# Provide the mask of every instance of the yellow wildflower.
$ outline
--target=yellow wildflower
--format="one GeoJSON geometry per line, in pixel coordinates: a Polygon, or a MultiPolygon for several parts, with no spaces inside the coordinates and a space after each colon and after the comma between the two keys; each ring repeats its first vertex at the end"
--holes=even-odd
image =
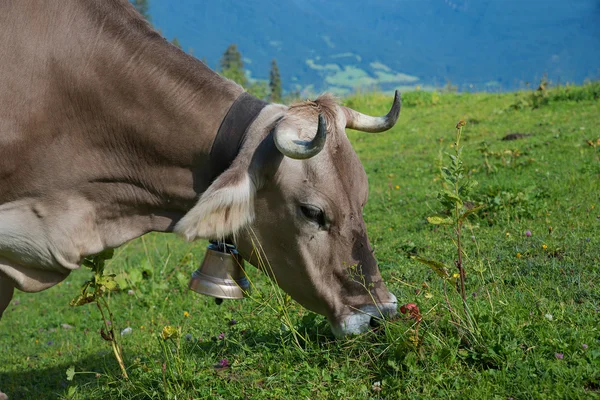
{"type": "Polygon", "coordinates": [[[189,315],[189,312],[185,311],[184,313],[184,317],[189,317],[190,313],[189,315]]]}
{"type": "Polygon", "coordinates": [[[396,184],[395,189],[399,190],[397,189],[400,189],[400,187],[401,186],[397,185],[396,184]]]}
{"type": "Polygon", "coordinates": [[[546,250],[548,246],[545,244],[543,244],[542,247],[545,251],[546,250]]]}
{"type": "Polygon", "coordinates": [[[162,331],[161,336],[163,340],[166,340],[170,338],[176,338],[179,336],[179,332],[178,328],[171,326],[165,326],[162,331]]]}
{"type": "Polygon", "coordinates": [[[516,256],[517,258],[521,258],[522,257],[521,253],[517,253],[516,256]]]}

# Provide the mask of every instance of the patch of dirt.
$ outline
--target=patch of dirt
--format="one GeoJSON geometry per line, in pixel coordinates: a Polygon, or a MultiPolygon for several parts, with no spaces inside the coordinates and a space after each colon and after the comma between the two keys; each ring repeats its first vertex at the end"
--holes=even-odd
{"type": "Polygon", "coordinates": [[[532,134],[524,133],[520,133],[516,132],[518,133],[512,133],[508,134],[501,139],[503,141],[509,141],[521,139],[527,137],[532,136],[532,134]]]}

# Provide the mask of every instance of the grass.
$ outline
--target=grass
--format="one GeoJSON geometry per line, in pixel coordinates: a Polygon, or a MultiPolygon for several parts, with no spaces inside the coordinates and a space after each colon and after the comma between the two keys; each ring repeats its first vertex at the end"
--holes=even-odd
{"type": "MultiPolygon", "coordinates": [[[[380,134],[348,133],[370,179],[370,196],[364,215],[384,278],[401,303],[417,303],[423,316],[419,332],[423,342],[416,348],[412,340],[413,319],[401,318],[363,335],[335,342],[323,317],[303,310],[252,267],[248,272],[255,285],[251,298],[216,305],[213,300],[187,291],[187,278],[202,259],[205,243],[188,244],[172,235],[148,235],[117,250],[106,269],[117,274],[124,290],[111,293],[109,299],[118,331],[131,326],[132,334],[121,337],[130,381],[124,381],[109,346],[98,334],[102,321],[94,305],[71,308],[68,304],[91,273],[87,269],[75,272],[63,284],[38,294],[17,293],[0,324],[0,389],[14,399],[122,399],[263,398],[273,399],[384,398],[586,399],[600,397],[600,143],[600,104],[585,86],[550,94],[533,109],[526,100],[530,94],[431,94],[407,93],[399,122],[392,131],[380,134]],[[489,206],[463,227],[469,305],[477,326],[476,342],[465,341],[450,321],[444,302],[442,282],[431,270],[408,257],[414,255],[451,262],[457,256],[450,232],[426,222],[426,217],[439,211],[436,195],[441,185],[439,167],[445,153],[451,151],[455,123],[460,119],[468,121],[463,133],[464,161],[471,177],[479,182],[472,197],[489,206]],[[159,337],[166,325],[181,332],[166,341],[159,337]],[[527,134],[514,141],[500,140],[511,132],[527,134]],[[72,381],[67,380],[66,372],[73,365],[76,371],[72,381]]],[[[372,92],[344,100],[355,109],[372,114],[385,114],[392,98],[372,92]]]]}

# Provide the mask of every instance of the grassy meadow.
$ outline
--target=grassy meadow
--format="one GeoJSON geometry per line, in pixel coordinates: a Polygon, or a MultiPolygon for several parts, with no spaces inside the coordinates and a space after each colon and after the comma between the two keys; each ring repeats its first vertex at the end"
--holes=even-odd
{"type": "MultiPolygon", "coordinates": [[[[393,130],[378,134],[347,132],[369,176],[370,196],[364,214],[384,279],[401,304],[417,303],[423,320],[419,321],[407,314],[356,337],[335,341],[324,318],[302,309],[251,266],[247,269],[254,286],[250,298],[216,305],[213,299],[187,291],[188,277],[202,259],[206,243],[187,243],[173,235],[150,234],[117,249],[106,270],[117,275],[121,289],[108,294],[114,325],[123,347],[129,380],[123,380],[109,344],[98,334],[103,322],[95,305],[68,306],[92,272],[84,267],[55,288],[34,295],[17,292],[0,325],[0,389],[12,399],[394,399],[466,398],[473,399],[588,399],[600,396],[600,85],[592,83],[582,87],[562,87],[545,91],[501,94],[406,93],[400,118],[393,130]],[[440,166],[447,165],[454,148],[455,125],[461,119],[467,122],[462,134],[464,174],[477,181],[468,202],[487,206],[468,217],[461,230],[468,316],[453,285],[455,278],[444,280],[431,268],[415,261],[411,256],[433,259],[452,266],[457,257],[456,240],[449,226],[429,224],[427,218],[442,210],[436,195],[444,187],[440,166]],[[162,339],[163,328],[172,327],[170,339],[162,339]],[[118,333],[129,326],[132,332],[121,337],[118,333]]],[[[392,97],[368,92],[343,99],[344,104],[373,115],[387,113],[392,97]]]]}

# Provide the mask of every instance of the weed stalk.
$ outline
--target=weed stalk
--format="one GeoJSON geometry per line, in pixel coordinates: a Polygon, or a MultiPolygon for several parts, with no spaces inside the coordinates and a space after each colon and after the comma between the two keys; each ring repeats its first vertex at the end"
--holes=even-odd
{"type": "Polygon", "coordinates": [[[113,257],[113,251],[110,250],[88,258],[83,261],[83,265],[92,269],[94,274],[91,280],[85,282],[82,287],[80,295],[70,302],[70,306],[79,306],[90,303],[96,303],[97,307],[100,311],[104,326],[101,329],[100,333],[103,339],[111,343],[112,350],[121,370],[123,376],[127,381],[129,378],[124,363],[123,350],[114,332],[113,315],[105,295],[117,287],[114,274],[104,275],[105,261],[113,257]]]}
{"type": "Polygon", "coordinates": [[[464,253],[462,235],[462,228],[468,216],[484,208],[468,202],[470,192],[477,183],[469,178],[463,165],[461,141],[463,128],[467,123],[462,120],[457,123],[455,140],[453,144],[454,154],[449,154],[450,162],[447,166],[440,165],[440,169],[443,185],[438,194],[438,198],[444,210],[439,214],[427,218],[428,222],[435,225],[444,225],[452,227],[453,241],[456,247],[456,257],[454,264],[459,273],[450,275],[450,267],[442,262],[414,256],[413,259],[429,266],[444,280],[444,298],[452,323],[460,330],[465,330],[472,333],[475,331],[475,325],[468,306],[466,292],[466,270],[464,264],[464,253]],[[457,314],[453,308],[446,289],[447,281],[454,281],[461,300],[464,318],[457,314]]]}

